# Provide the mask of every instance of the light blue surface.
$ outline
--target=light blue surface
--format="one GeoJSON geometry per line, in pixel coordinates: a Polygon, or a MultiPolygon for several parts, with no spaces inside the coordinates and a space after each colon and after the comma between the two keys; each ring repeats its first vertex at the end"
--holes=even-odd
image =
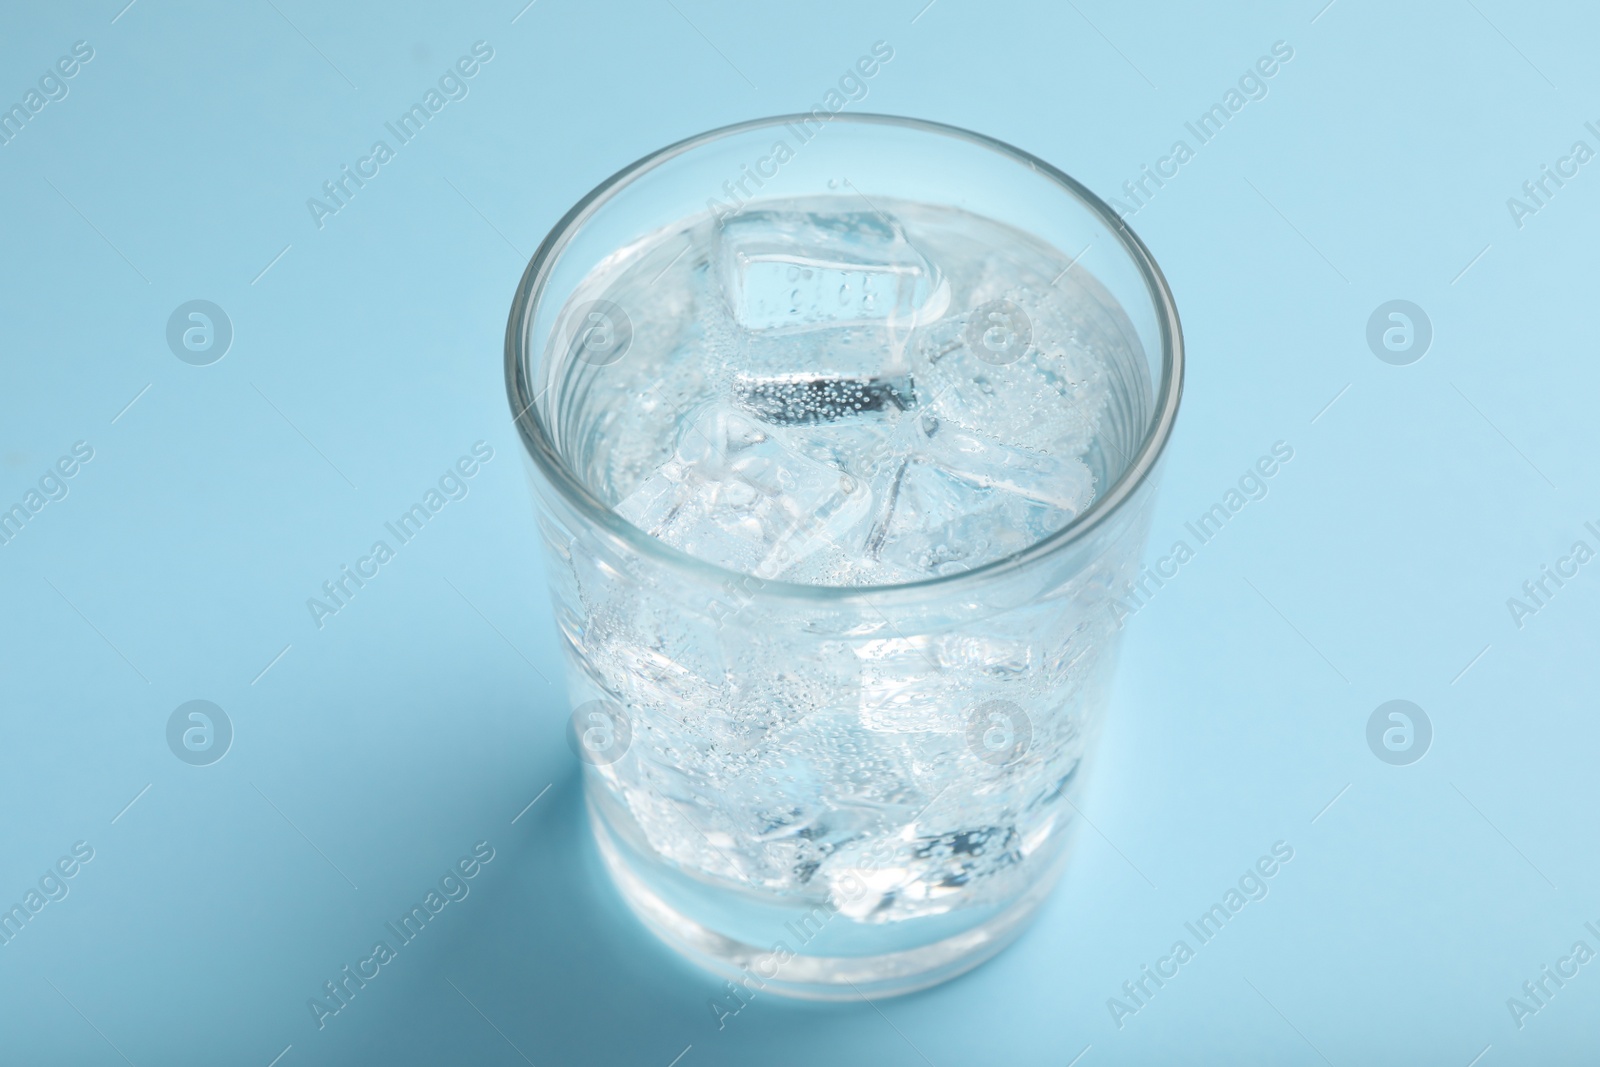
{"type": "Polygon", "coordinates": [[[0,39],[0,104],[10,106],[80,40],[94,55],[0,152],[0,508],[10,507],[80,440],[94,455],[0,552],[0,904],[10,907],[80,840],[94,853],[0,952],[0,1063],[366,1063],[844,1064],[1381,1063],[1568,1064],[1600,1053],[1600,962],[1590,962],[1519,1028],[1506,1002],[1600,925],[1595,640],[1600,564],[1589,563],[1519,628],[1505,602],[1600,524],[1593,317],[1600,161],[1590,162],[1519,228],[1505,202],[1580,139],[1600,150],[1595,17],[1576,4],[1305,2],[1201,13],[1160,4],[733,4],[701,0],[362,6],[259,0],[223,5],[103,2],[9,7],[0,39]],[[876,40],[895,51],[856,107],[966,125],[1033,151],[1109,196],[1184,138],[1196,153],[1131,220],[1168,274],[1185,322],[1191,371],[1150,546],[1153,561],[1279,440],[1294,457],[1133,619],[1074,867],[1026,939],[966,979],[881,1005],[813,1006],[758,997],[720,1029],[706,1002],[722,985],[676,962],[622,910],[589,844],[563,724],[557,649],[500,362],[505,313],[525,260],[562,211],[613,170],[672,140],[743,118],[810,108],[876,40]],[[482,840],[495,858],[320,1031],[306,1003],[482,840]],[[305,605],[480,440],[494,458],[320,630],[305,605]],[[1106,1005],[1279,840],[1295,858],[1119,1030],[1106,1005]],[[479,40],[494,57],[320,229],[305,206],[479,40]],[[1368,715],[1397,697],[1425,708],[1435,735],[1421,762],[1392,767],[1367,749],[1368,715]],[[192,298],[224,307],[236,334],[224,359],[193,367],[167,348],[167,317],[192,298]],[[1425,308],[1435,335],[1422,361],[1394,367],[1366,347],[1368,314],[1393,298],[1425,308]],[[167,748],[168,716],[196,698],[224,708],[235,734],[221,762],[191,767],[167,748]],[[1184,130],[1279,40],[1294,54],[1209,144],[1184,130]]]}

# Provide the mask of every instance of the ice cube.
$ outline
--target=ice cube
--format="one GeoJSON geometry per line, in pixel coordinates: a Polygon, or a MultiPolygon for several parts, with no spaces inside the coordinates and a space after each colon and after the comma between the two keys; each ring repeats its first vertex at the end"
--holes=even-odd
{"type": "Polygon", "coordinates": [[[893,471],[882,473],[873,488],[876,513],[864,543],[867,557],[907,573],[909,579],[956,573],[1018,551],[1068,524],[1093,499],[1093,476],[1080,458],[1046,456],[947,426],[938,426],[934,436],[940,446],[902,458],[893,471]]]}
{"type": "Polygon", "coordinates": [[[735,320],[747,330],[760,331],[870,323],[930,321],[943,311],[935,303],[948,300],[949,291],[935,267],[910,244],[899,222],[874,211],[817,213],[799,211],[749,210],[728,221],[721,230],[718,253],[720,277],[735,320]]]}
{"type": "Polygon", "coordinates": [[[899,222],[869,211],[822,215],[799,211],[749,211],[728,222],[719,236],[717,276],[723,287],[732,326],[727,369],[732,402],[773,425],[788,426],[838,421],[848,416],[893,416],[914,406],[917,393],[906,350],[919,326],[942,316],[950,301],[950,287],[933,264],[908,242],[899,222]]]}
{"type": "Polygon", "coordinates": [[[673,723],[671,712],[688,706],[710,716],[726,702],[726,693],[715,681],[722,676],[710,626],[697,619],[664,609],[644,596],[622,594],[597,607],[587,621],[580,655],[593,660],[588,681],[597,688],[590,696],[616,698],[628,708],[646,713],[637,724],[643,742],[646,738],[645,718],[662,726],[673,723]],[[666,720],[659,720],[650,713],[668,712],[666,720]]]}
{"type": "Polygon", "coordinates": [[[937,418],[1036,451],[1080,455],[1087,451],[1099,428],[1108,397],[1108,376],[1104,361],[1077,340],[1078,331],[1051,302],[1026,290],[1011,290],[1011,298],[993,299],[962,315],[953,315],[919,331],[910,359],[926,404],[937,418]],[[986,318],[995,318],[997,304],[1007,308],[1004,331],[998,326],[983,327],[986,318]],[[995,341],[992,335],[1003,331],[1006,341],[995,341]],[[1042,336],[1052,340],[1035,345],[1042,336]]]}
{"type": "MultiPolygon", "coordinates": [[[[832,854],[821,867],[839,911],[859,922],[889,922],[913,916],[936,914],[975,899],[974,883],[1002,882],[1019,877],[1021,860],[1019,835],[1011,825],[979,825],[941,832],[919,832],[925,819],[903,826],[897,835],[852,841],[832,854]]],[[[993,896],[1007,886],[1001,885],[988,887],[993,896]]]]}
{"type": "Polygon", "coordinates": [[[645,532],[690,554],[760,578],[772,578],[812,553],[839,543],[869,510],[871,497],[864,482],[803,454],[784,443],[776,433],[739,412],[713,405],[686,426],[673,456],[614,507],[618,514],[645,532]]]}
{"type": "Polygon", "coordinates": [[[939,465],[947,476],[972,488],[997,491],[1025,501],[1034,506],[1064,512],[1069,519],[1085,509],[1094,497],[1094,477],[1078,456],[1053,455],[1007,444],[982,434],[967,432],[954,427],[945,427],[931,439],[926,456],[930,462],[939,465]]]}
{"type": "MultiPolygon", "coordinates": [[[[973,688],[973,683],[992,679],[998,686],[1013,686],[1025,679],[1036,654],[1028,638],[999,634],[978,634],[957,632],[886,637],[862,642],[853,650],[859,661],[858,702],[862,726],[875,732],[965,735],[973,707],[982,704],[982,693],[973,688]],[[958,694],[949,681],[956,676],[964,680],[964,689],[958,694]]],[[[992,692],[996,698],[1016,691],[1000,687],[992,692]]]]}
{"type": "Polygon", "coordinates": [[[948,684],[937,669],[936,638],[921,634],[908,637],[894,636],[862,642],[854,651],[860,662],[859,705],[862,727],[880,733],[935,733],[958,734],[966,728],[958,709],[953,707],[948,684]]]}

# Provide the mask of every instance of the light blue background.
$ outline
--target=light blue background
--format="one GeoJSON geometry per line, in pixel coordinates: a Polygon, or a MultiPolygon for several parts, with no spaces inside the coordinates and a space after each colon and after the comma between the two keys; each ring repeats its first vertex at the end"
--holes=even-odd
{"type": "Polygon", "coordinates": [[[1591,963],[1519,1031],[1505,1003],[1600,921],[1595,642],[1600,564],[1590,564],[1519,630],[1504,603],[1600,518],[1593,318],[1600,162],[1591,163],[1519,230],[1505,202],[1600,120],[1599,21],[1578,4],[1307,2],[1201,8],[1107,3],[737,3],[708,0],[371,5],[101,1],[8,6],[0,35],[0,103],[11,104],[77,39],[96,50],[69,88],[0,150],[0,506],[9,506],[79,439],[95,456],[0,555],[0,903],[11,904],[78,839],[96,856],[0,955],[0,1061],[7,1064],[364,1063],[846,1064],[1387,1063],[1575,1064],[1600,1054],[1600,962],[1591,963]],[[803,1005],[760,996],[720,1030],[706,1003],[722,984],[677,962],[630,918],[597,870],[563,733],[557,650],[500,363],[505,314],[525,260],[563,210],[612,171],[671,140],[749,117],[809,108],[878,39],[896,50],[857,108],[949,121],[1016,143],[1112,196],[1280,39],[1295,57],[1132,221],[1167,272],[1184,317],[1191,368],[1151,543],[1153,559],[1280,439],[1295,458],[1133,621],[1075,864],[1026,939],[975,973],[936,990],[879,1004],[803,1005]],[[497,850],[472,887],[320,1032],[305,1003],[478,840],[497,850]],[[470,488],[319,631],[304,604],[479,439],[496,451],[470,488]],[[1252,904],[1119,1031],[1105,1005],[1278,839],[1296,849],[1263,903],[1252,904]],[[495,51],[471,85],[319,231],[304,204],[479,39],[495,51]],[[171,310],[194,297],[224,306],[237,333],[226,358],[205,368],[179,362],[163,340],[171,310]],[[166,718],[191,698],[221,704],[237,731],[225,760],[196,769],[167,750],[166,718]],[[1368,314],[1394,297],[1426,308],[1436,336],[1420,363],[1390,367],[1366,348],[1368,314]],[[1393,697],[1417,701],[1436,730],[1424,760],[1389,767],[1366,748],[1368,714],[1393,697]]]}

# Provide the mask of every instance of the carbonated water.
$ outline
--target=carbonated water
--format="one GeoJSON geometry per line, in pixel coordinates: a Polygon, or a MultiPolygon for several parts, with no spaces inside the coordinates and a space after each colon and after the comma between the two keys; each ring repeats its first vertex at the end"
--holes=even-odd
{"type": "Polygon", "coordinates": [[[1058,837],[1105,673],[1095,668],[1113,619],[1073,610],[1084,586],[1107,587],[1128,561],[1112,551],[1036,603],[921,632],[885,624],[860,605],[773,614],[751,600],[765,581],[844,587],[899,585],[958,574],[1008,557],[1070,524],[1123,469],[1150,398],[1143,357],[1123,311],[1081,264],[1022,232],[951,207],[846,196],[757,203],[729,219],[690,219],[613,254],[576,291],[559,339],[574,382],[563,416],[573,467],[629,523],[689,555],[751,577],[707,612],[683,611],[625,583],[575,571],[563,626],[578,655],[575,701],[596,698],[626,709],[633,740],[625,758],[602,765],[608,816],[640,848],[695,879],[755,889],[775,899],[822,900],[855,923],[892,923],[1007,899],[1058,837]]]}

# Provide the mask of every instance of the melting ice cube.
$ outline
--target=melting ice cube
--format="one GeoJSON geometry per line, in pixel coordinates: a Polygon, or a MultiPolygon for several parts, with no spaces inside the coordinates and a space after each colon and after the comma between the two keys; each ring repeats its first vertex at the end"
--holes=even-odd
{"type": "Polygon", "coordinates": [[[725,292],[737,324],[754,331],[870,323],[909,324],[938,317],[950,291],[934,266],[909,243],[899,223],[876,212],[814,213],[795,211],[751,210],[727,222],[720,235],[719,268],[725,292]]]}
{"type": "Polygon", "coordinates": [[[903,572],[908,578],[954,573],[971,568],[977,560],[991,560],[1020,550],[1066,525],[1094,499],[1094,478],[1080,458],[1035,453],[947,425],[935,425],[935,431],[923,448],[880,471],[874,485],[875,515],[865,539],[866,556],[903,572]]]}
{"type": "Polygon", "coordinates": [[[617,513],[647,533],[692,555],[762,578],[773,577],[818,550],[837,545],[868,510],[871,498],[864,483],[825,463],[801,454],[742,413],[714,406],[686,426],[674,455],[615,506],[617,513]]]}

